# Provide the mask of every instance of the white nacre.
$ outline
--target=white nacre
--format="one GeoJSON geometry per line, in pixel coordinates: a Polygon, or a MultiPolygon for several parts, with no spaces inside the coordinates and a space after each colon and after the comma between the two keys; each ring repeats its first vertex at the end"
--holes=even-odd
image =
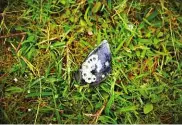
{"type": "Polygon", "coordinates": [[[96,81],[96,76],[94,74],[93,75],[91,71],[96,69],[97,73],[98,71],[99,73],[102,68],[101,60],[98,59],[98,55],[94,54],[95,55],[91,55],[82,65],[82,70],[81,68],[82,74],[82,78],[86,81],[84,82],[91,83],[96,81]],[[97,65],[97,70],[96,68],[97,65]]]}
{"type": "Polygon", "coordinates": [[[101,68],[102,70],[102,65],[100,60],[99,59],[96,65],[97,65],[97,72],[100,72],[101,68]]]}
{"type": "Polygon", "coordinates": [[[92,77],[92,82],[95,82],[96,80],[96,76],[94,74],[92,77]]]}
{"type": "Polygon", "coordinates": [[[87,62],[92,64],[96,64],[98,60],[98,55],[94,54],[95,55],[91,55],[87,60],[87,62]]]}
{"type": "Polygon", "coordinates": [[[105,62],[105,66],[108,67],[109,66],[109,62],[107,62],[109,61],[105,62]]]}
{"type": "Polygon", "coordinates": [[[103,74],[102,77],[103,78],[106,76],[103,74]]]}

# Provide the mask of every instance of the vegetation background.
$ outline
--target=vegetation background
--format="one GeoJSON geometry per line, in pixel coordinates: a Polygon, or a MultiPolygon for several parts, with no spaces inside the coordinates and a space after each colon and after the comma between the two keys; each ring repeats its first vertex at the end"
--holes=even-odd
{"type": "Polygon", "coordinates": [[[0,3],[0,123],[65,123],[108,123],[106,124],[127,123],[131,124],[140,123],[182,123],[182,34],[182,0],[75,0],[1,0],[0,3]],[[112,53],[112,74],[103,83],[96,87],[82,86],[78,83],[74,81],[72,74],[77,70],[84,59],[103,39],[108,39],[112,53]]]}

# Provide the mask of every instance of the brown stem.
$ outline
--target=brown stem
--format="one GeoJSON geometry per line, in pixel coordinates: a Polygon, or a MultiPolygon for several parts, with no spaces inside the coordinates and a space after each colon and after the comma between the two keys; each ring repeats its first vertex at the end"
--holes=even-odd
{"type": "Polygon", "coordinates": [[[11,34],[0,36],[0,39],[5,38],[13,37],[17,36],[26,35],[26,32],[23,32],[19,33],[11,34]]]}

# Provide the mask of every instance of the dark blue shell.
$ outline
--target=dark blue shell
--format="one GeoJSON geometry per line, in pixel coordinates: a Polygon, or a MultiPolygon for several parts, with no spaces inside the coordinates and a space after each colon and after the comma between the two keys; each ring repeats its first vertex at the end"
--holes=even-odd
{"type": "Polygon", "coordinates": [[[102,82],[111,72],[111,54],[109,45],[107,40],[103,40],[100,45],[91,52],[82,64],[81,68],[79,70],[80,75],[81,83],[85,84],[96,85],[102,82]]]}

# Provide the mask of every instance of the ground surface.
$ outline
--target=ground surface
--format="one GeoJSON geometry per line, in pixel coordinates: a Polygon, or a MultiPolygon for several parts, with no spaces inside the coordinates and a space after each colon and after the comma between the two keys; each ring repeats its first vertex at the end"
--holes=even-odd
{"type": "Polygon", "coordinates": [[[105,0],[101,2],[97,0],[41,0],[34,1],[28,0],[9,0],[5,1],[1,0],[0,7],[0,117],[0,123],[102,123],[182,123],[182,34],[182,4],[181,0],[105,0]],[[82,62],[87,56],[103,39],[108,39],[112,53],[112,74],[99,86],[90,88],[87,85],[83,86],[73,80],[73,72],[77,70],[82,62]]]}

